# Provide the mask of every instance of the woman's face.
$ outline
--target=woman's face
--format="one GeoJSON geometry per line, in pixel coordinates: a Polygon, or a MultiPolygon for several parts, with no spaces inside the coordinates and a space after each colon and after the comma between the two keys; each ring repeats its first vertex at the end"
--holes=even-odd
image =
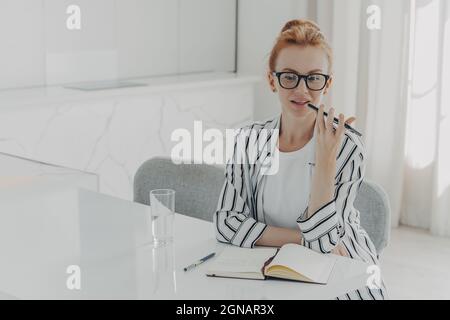
{"type": "MultiPolygon", "coordinates": [[[[329,78],[323,90],[317,91],[308,89],[304,77],[295,89],[286,89],[280,86],[277,77],[269,72],[268,77],[270,88],[277,91],[282,107],[282,113],[288,116],[303,117],[316,112],[306,105],[310,103],[319,107],[323,96],[327,93],[333,79],[329,78]],[[301,102],[297,104],[291,101],[301,102]]],[[[328,75],[328,63],[326,55],[323,49],[310,46],[303,47],[298,45],[290,45],[280,50],[276,63],[276,67],[275,72],[290,71],[303,75],[307,75],[313,73],[320,73],[328,75]]]]}

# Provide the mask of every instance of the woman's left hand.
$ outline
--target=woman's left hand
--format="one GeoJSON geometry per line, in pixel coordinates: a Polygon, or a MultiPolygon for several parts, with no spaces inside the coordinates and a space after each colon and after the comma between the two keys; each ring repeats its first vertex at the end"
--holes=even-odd
{"type": "Polygon", "coordinates": [[[317,114],[314,128],[316,137],[316,162],[319,166],[323,165],[333,167],[335,163],[338,149],[341,144],[341,141],[345,130],[344,123],[350,124],[352,122],[357,118],[351,117],[344,121],[344,115],[340,112],[339,117],[338,127],[335,129],[333,125],[334,113],[334,108],[330,108],[326,121],[325,121],[323,112],[325,107],[321,103],[317,114]]]}

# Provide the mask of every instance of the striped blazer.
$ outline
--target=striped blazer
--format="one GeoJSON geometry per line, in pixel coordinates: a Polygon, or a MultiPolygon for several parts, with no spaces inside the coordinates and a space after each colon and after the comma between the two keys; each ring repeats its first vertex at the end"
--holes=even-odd
{"type": "MultiPolygon", "coordinates": [[[[274,156],[279,134],[281,115],[264,122],[257,122],[239,129],[235,138],[232,158],[228,160],[225,170],[225,180],[213,218],[216,237],[218,241],[242,247],[253,248],[255,244],[267,227],[263,207],[263,189],[269,167],[278,162],[274,156]],[[249,153],[253,153],[255,161],[245,161],[249,153]]],[[[353,204],[364,177],[365,168],[363,143],[358,136],[346,129],[336,159],[335,190],[333,199],[316,210],[310,217],[306,218],[308,207],[299,214],[297,221],[298,226],[303,236],[304,241],[303,245],[315,251],[323,253],[330,253],[336,245],[341,244],[346,248],[351,258],[378,265],[378,257],[374,245],[366,232],[360,225],[360,213],[353,204]]],[[[313,137],[313,151],[310,156],[308,165],[311,180],[315,169],[315,137],[313,137]]],[[[295,191],[291,191],[294,197],[295,191]]]]}

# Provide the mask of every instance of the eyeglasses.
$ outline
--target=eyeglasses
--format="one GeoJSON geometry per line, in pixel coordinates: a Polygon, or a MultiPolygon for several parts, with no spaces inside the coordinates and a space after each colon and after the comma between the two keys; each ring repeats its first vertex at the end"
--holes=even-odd
{"type": "Polygon", "coordinates": [[[280,86],[286,89],[292,89],[296,88],[299,84],[302,78],[304,78],[307,88],[314,91],[318,91],[322,90],[325,86],[330,77],[331,76],[319,73],[314,73],[307,75],[300,75],[296,73],[292,72],[272,72],[278,79],[280,86]]]}

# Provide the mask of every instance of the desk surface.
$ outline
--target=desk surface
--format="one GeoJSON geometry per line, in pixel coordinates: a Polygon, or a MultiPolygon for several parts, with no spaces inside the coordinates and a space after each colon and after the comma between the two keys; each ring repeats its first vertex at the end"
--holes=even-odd
{"type": "Polygon", "coordinates": [[[149,225],[149,207],[83,189],[60,188],[50,191],[26,190],[26,194],[19,193],[0,199],[0,254],[2,261],[0,265],[0,290],[4,296],[28,299],[247,299],[329,299],[365,285],[367,277],[365,263],[337,256],[337,262],[327,286],[280,280],[252,280],[205,277],[205,269],[214,258],[187,273],[182,268],[214,251],[220,253],[225,246],[215,240],[213,225],[208,222],[177,214],[175,220],[173,245],[154,249],[151,240],[151,229],[149,225]],[[67,268],[72,265],[80,266],[80,289],[69,290],[66,284],[75,278],[67,268]]]}

